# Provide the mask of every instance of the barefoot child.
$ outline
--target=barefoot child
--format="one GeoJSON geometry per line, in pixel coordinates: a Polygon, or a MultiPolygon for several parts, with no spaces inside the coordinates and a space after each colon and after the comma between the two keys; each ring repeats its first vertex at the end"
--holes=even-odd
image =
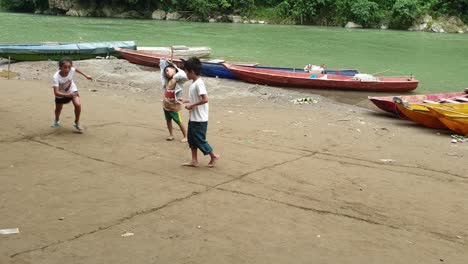
{"type": "Polygon", "coordinates": [[[192,156],[192,161],[188,163],[182,164],[185,166],[198,167],[199,164],[197,154],[199,148],[204,155],[210,155],[211,159],[207,166],[214,167],[220,156],[214,153],[212,148],[208,143],[206,139],[209,112],[208,97],[205,85],[203,81],[200,77],[201,69],[202,66],[200,60],[196,58],[190,58],[189,60],[185,61],[184,66],[186,72],[189,79],[193,81],[189,89],[189,100],[183,100],[186,104],[185,108],[189,110],[190,116],[188,127],[188,141],[192,156]]]}
{"type": "Polygon", "coordinates": [[[73,67],[73,63],[70,58],[64,57],[59,62],[59,71],[56,72],[53,77],[53,86],[55,98],[55,120],[52,126],[57,127],[61,125],[60,119],[60,115],[64,104],[68,104],[72,101],[75,109],[75,122],[74,127],[81,133],[83,129],[80,125],[81,104],[77,88],[73,80],[75,72],[77,72],[82,75],[88,80],[92,80],[92,77],[82,72],[78,69],[73,67]]]}
{"type": "Polygon", "coordinates": [[[183,136],[182,142],[187,142],[187,134],[186,129],[181,120],[180,112],[182,104],[179,100],[181,98],[183,91],[183,83],[187,81],[187,77],[186,73],[178,68],[174,65],[169,63],[165,60],[160,60],[161,77],[162,83],[162,88],[164,89],[163,108],[169,133],[168,141],[174,141],[172,119],[177,124],[182,132],[183,136]]]}

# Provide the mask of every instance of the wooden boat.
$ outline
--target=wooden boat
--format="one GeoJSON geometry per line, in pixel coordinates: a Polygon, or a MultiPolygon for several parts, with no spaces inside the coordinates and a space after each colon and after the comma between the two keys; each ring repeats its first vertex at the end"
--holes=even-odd
{"type": "Polygon", "coordinates": [[[174,46],[173,49],[173,54],[171,48],[172,47],[138,47],[137,50],[142,51],[149,52],[161,55],[165,55],[170,56],[170,55],[182,57],[195,57],[200,58],[210,56],[211,52],[212,52],[211,48],[207,47],[194,47],[178,46],[174,46]]]}
{"type": "Polygon", "coordinates": [[[468,114],[462,113],[455,111],[453,111],[436,107],[428,107],[429,111],[435,115],[445,126],[456,133],[464,135],[468,135],[468,114]]]}
{"type": "Polygon", "coordinates": [[[1,57],[17,61],[35,61],[54,60],[58,60],[65,56],[76,60],[91,59],[100,56],[114,55],[115,53],[114,48],[136,49],[136,45],[134,41],[120,41],[118,42],[107,42],[85,43],[54,43],[32,44],[10,45],[0,45],[0,57],[1,57]]]}
{"type": "MultiPolygon", "coordinates": [[[[184,59],[179,57],[174,56],[166,55],[155,54],[150,52],[144,51],[138,51],[123,49],[116,49],[117,52],[125,59],[132,63],[145,66],[154,67],[159,67],[161,58],[162,59],[170,60],[179,67],[182,68],[184,64],[184,59]]],[[[220,77],[213,74],[218,74],[217,69],[221,68],[225,71],[220,74],[223,78],[228,78],[235,77],[221,65],[220,61],[224,62],[224,60],[202,60],[202,75],[210,77],[220,77]]],[[[241,62],[235,64],[250,66],[256,65],[256,63],[239,63],[241,62]]]]}
{"type": "Polygon", "coordinates": [[[424,106],[416,104],[407,104],[400,102],[395,102],[397,109],[408,119],[421,125],[429,128],[442,129],[448,128],[431,112],[430,112],[428,108],[424,106]]]}
{"type": "Polygon", "coordinates": [[[319,74],[315,74],[295,72],[289,72],[249,67],[240,66],[224,63],[223,65],[238,78],[244,81],[257,84],[277,86],[302,88],[325,89],[357,90],[372,91],[397,91],[401,92],[415,90],[420,82],[412,77],[373,77],[374,79],[370,81],[362,79],[360,80],[352,76],[319,74]]]}
{"type": "MultiPolygon", "coordinates": [[[[153,54],[152,52],[136,50],[116,49],[117,52],[124,58],[132,63],[145,66],[154,67],[159,67],[159,63],[160,59],[171,59],[170,55],[153,54]]],[[[229,79],[237,79],[236,76],[223,66],[224,60],[216,59],[212,60],[202,60],[202,75],[210,77],[215,77],[229,79]]],[[[256,63],[235,62],[231,62],[231,64],[248,67],[268,69],[280,71],[289,71],[294,72],[296,71],[304,73],[306,72],[302,69],[273,67],[260,66],[256,63]]],[[[359,71],[355,70],[326,70],[326,74],[340,74],[353,76],[359,71]]],[[[177,56],[173,56],[172,61],[181,68],[183,65],[183,58],[177,56]]]]}
{"type": "MultiPolygon", "coordinates": [[[[221,64],[226,62],[222,60],[212,60],[210,61],[205,61],[203,65],[202,71],[205,76],[214,77],[224,78],[229,79],[239,79],[235,75],[228,70],[228,69],[221,64]]],[[[278,67],[265,66],[255,65],[248,65],[244,63],[235,63],[235,65],[253,68],[258,69],[263,69],[279,71],[293,72],[308,73],[303,69],[294,68],[278,67]]],[[[358,71],[353,69],[335,70],[330,70],[326,69],[325,74],[345,75],[349,76],[353,76],[359,73],[358,71]]]]}
{"type": "MultiPolygon", "coordinates": [[[[444,93],[436,94],[414,95],[403,95],[397,96],[404,101],[410,103],[445,103],[464,102],[468,101],[468,90],[464,92],[444,93]]],[[[372,102],[379,108],[384,111],[400,116],[404,117],[404,114],[399,111],[393,99],[396,96],[386,96],[382,97],[367,97],[372,102]]]]}

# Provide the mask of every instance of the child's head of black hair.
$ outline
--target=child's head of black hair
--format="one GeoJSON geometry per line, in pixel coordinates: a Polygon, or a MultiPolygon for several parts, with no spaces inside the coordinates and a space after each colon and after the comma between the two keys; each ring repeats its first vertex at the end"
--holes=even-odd
{"type": "Polygon", "coordinates": [[[178,72],[178,70],[174,65],[170,64],[168,65],[164,68],[164,74],[168,79],[172,79],[174,75],[178,72]]]}
{"type": "Polygon", "coordinates": [[[200,75],[201,73],[202,66],[201,61],[197,58],[194,57],[190,58],[184,62],[184,68],[186,72],[192,72],[196,75],[200,75]]]}
{"type": "Polygon", "coordinates": [[[67,57],[64,57],[60,59],[58,65],[59,63],[59,68],[61,68],[67,63],[69,63],[71,67],[72,65],[73,67],[73,62],[71,58],[67,57]]]}

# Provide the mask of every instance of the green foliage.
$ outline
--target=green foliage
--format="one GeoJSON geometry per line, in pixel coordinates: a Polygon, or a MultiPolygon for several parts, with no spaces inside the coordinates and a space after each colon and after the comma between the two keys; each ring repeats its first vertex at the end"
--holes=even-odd
{"type": "MultiPolygon", "coordinates": [[[[187,11],[205,20],[210,16],[233,14],[247,16],[254,16],[276,22],[304,24],[339,25],[343,25],[348,21],[353,21],[367,27],[377,27],[384,21],[388,23],[394,28],[407,28],[417,19],[425,13],[431,14],[435,17],[456,15],[468,23],[468,0],[70,0],[84,7],[101,8],[105,6],[111,6],[125,10],[135,10],[141,13],[150,14],[155,8],[161,8],[167,11],[187,11]]],[[[31,11],[48,8],[48,0],[0,0],[0,7],[15,11],[31,11]]]]}
{"type": "Polygon", "coordinates": [[[409,27],[417,18],[421,16],[423,9],[421,4],[419,0],[396,0],[392,8],[391,21],[392,26],[396,28],[400,28],[404,29],[409,27]]]}
{"type": "Polygon", "coordinates": [[[382,18],[382,14],[379,9],[379,5],[377,3],[367,0],[355,0],[351,5],[350,12],[351,16],[351,20],[366,27],[377,26],[380,22],[382,18]]]}
{"type": "Polygon", "coordinates": [[[33,0],[0,0],[0,6],[6,9],[16,11],[33,11],[35,7],[35,4],[33,0]]]}

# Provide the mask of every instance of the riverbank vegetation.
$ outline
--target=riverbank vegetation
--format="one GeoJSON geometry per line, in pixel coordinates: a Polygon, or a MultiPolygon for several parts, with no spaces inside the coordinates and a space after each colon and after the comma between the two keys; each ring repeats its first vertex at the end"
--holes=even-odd
{"type": "MultiPolygon", "coordinates": [[[[349,20],[368,28],[374,28],[385,25],[391,28],[406,29],[412,25],[416,20],[426,14],[436,17],[442,17],[457,16],[466,23],[468,22],[468,0],[453,0],[449,1],[443,0],[193,0],[189,1],[179,0],[103,0],[99,1],[85,0],[0,0],[1,7],[14,11],[33,12],[39,10],[52,10],[56,15],[67,11],[60,7],[69,6],[77,9],[81,8],[97,10],[107,8],[116,8],[126,11],[135,11],[142,17],[151,17],[151,13],[157,8],[169,12],[182,11],[197,20],[206,21],[210,18],[226,17],[228,15],[238,15],[251,18],[266,20],[272,23],[295,24],[304,24],[342,26],[349,20]]],[[[100,12],[86,12],[90,16],[100,16],[100,12]]]]}

